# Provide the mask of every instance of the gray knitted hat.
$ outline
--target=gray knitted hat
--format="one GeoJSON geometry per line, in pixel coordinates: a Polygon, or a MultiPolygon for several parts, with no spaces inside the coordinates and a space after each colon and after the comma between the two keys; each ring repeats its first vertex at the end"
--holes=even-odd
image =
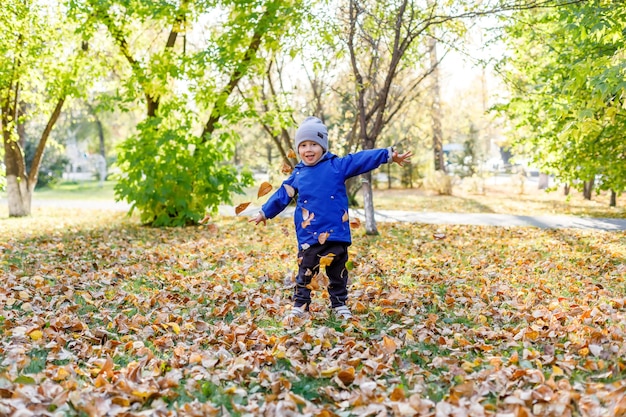
{"type": "Polygon", "coordinates": [[[305,119],[298,128],[295,135],[295,149],[298,150],[300,143],[307,140],[315,142],[319,144],[323,148],[325,152],[328,151],[328,131],[326,127],[319,118],[311,116],[305,119]]]}

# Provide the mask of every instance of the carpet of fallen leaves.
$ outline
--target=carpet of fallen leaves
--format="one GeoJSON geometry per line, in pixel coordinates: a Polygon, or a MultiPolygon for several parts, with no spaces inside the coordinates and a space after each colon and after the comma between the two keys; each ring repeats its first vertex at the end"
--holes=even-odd
{"type": "Polygon", "coordinates": [[[626,234],[593,231],[381,223],[379,237],[366,237],[362,229],[355,229],[351,257],[351,307],[357,319],[344,324],[329,314],[327,295],[316,291],[311,318],[293,327],[282,326],[281,319],[289,307],[295,266],[295,241],[290,220],[274,220],[265,227],[254,227],[242,217],[215,219],[200,227],[177,229],[150,229],[116,212],[60,211],[53,213],[35,212],[31,219],[0,219],[0,274],[0,415],[29,416],[244,415],[291,416],[617,416],[626,414],[626,234]]]}

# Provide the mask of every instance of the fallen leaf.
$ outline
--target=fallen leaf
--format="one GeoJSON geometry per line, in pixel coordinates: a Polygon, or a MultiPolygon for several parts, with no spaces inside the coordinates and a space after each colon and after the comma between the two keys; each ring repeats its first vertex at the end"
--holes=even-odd
{"type": "Polygon", "coordinates": [[[267,182],[263,182],[259,187],[257,195],[257,198],[264,196],[269,193],[272,189],[273,188],[271,184],[267,182]]]}
{"type": "Polygon", "coordinates": [[[208,212],[204,217],[204,218],[199,221],[199,224],[204,224],[208,222],[211,218],[211,216],[208,212]]]}
{"type": "Polygon", "coordinates": [[[345,369],[343,369],[337,373],[337,376],[342,383],[347,386],[353,383],[355,379],[355,368],[353,367],[349,367],[345,369]]]}
{"type": "Polygon", "coordinates": [[[35,341],[40,340],[43,336],[43,334],[41,330],[35,330],[31,332],[30,331],[29,336],[30,338],[35,341]]]}
{"type": "Polygon", "coordinates": [[[350,219],[350,227],[354,228],[358,228],[361,226],[361,222],[359,218],[354,218],[350,219]]]}

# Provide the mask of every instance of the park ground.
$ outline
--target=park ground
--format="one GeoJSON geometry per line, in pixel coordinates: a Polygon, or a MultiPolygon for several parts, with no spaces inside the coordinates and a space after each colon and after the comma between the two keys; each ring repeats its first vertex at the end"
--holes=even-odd
{"type": "MultiPolygon", "coordinates": [[[[379,236],[366,236],[362,228],[354,228],[350,267],[353,320],[345,324],[329,314],[327,294],[315,288],[311,318],[286,325],[280,320],[289,308],[295,267],[294,236],[290,219],[276,219],[264,227],[251,225],[246,217],[217,217],[203,226],[159,229],[141,226],[136,219],[116,210],[48,209],[41,207],[26,219],[10,219],[0,210],[0,270],[4,277],[0,298],[0,414],[9,415],[18,410],[30,410],[36,415],[159,415],[385,416],[619,416],[626,411],[626,233],[587,230],[391,223],[379,224],[379,236]]],[[[465,192],[442,198],[420,191],[377,191],[377,207],[407,210],[555,214],[624,218],[624,197],[613,210],[604,195],[589,203],[572,194],[569,200],[529,189],[521,196],[494,187],[483,195],[465,192]]]]}

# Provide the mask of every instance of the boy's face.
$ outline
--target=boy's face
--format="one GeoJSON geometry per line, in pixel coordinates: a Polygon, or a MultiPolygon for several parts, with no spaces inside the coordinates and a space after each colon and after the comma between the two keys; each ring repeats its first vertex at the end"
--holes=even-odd
{"type": "Polygon", "coordinates": [[[298,148],[298,152],[301,159],[306,165],[313,165],[319,161],[322,156],[324,152],[323,148],[317,143],[309,140],[305,140],[299,144],[298,148]]]}

